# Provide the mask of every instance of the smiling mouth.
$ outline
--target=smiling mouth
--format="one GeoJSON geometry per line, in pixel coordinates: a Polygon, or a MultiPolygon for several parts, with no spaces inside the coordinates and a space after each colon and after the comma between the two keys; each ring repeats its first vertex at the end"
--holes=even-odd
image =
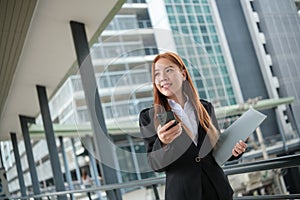
{"type": "Polygon", "coordinates": [[[161,85],[161,88],[168,89],[172,84],[171,83],[168,83],[161,85]]]}

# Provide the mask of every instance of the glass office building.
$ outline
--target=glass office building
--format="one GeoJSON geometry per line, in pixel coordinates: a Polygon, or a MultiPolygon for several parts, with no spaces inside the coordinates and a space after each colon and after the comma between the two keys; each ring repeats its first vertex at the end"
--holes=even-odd
{"type": "MultiPolygon", "coordinates": [[[[160,28],[159,23],[165,15],[168,20],[165,22],[171,30],[170,37],[173,38],[175,45],[174,51],[184,58],[198,90],[200,97],[215,102],[216,106],[222,106],[240,103],[242,98],[237,79],[231,59],[226,40],[223,34],[223,30],[218,13],[218,11],[213,1],[201,0],[197,1],[189,0],[182,1],[176,0],[168,0],[161,4],[165,9],[166,14],[160,14],[161,18],[155,19],[154,28],[160,28]]],[[[155,6],[150,6],[149,12],[154,19],[157,14],[155,6]]],[[[157,37],[161,37],[159,34],[157,37]]]]}

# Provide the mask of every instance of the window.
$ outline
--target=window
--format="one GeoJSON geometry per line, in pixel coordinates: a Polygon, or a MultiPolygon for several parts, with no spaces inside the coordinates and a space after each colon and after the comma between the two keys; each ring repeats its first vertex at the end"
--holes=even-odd
{"type": "Polygon", "coordinates": [[[218,56],[218,63],[221,64],[225,64],[225,60],[224,60],[223,56],[218,56]]]}
{"type": "Polygon", "coordinates": [[[212,67],[212,72],[214,75],[218,75],[219,73],[218,68],[216,67],[212,67]]]}
{"type": "Polygon", "coordinates": [[[233,89],[230,87],[228,88],[227,89],[227,94],[230,95],[234,95],[233,89]]]}
{"type": "Polygon", "coordinates": [[[213,48],[210,46],[206,46],[205,48],[208,54],[209,53],[213,53],[213,48]]]}
{"type": "Polygon", "coordinates": [[[186,26],[182,26],[181,29],[184,34],[188,34],[189,32],[188,27],[186,26]]]}
{"type": "Polygon", "coordinates": [[[276,76],[274,75],[273,66],[272,65],[269,66],[272,76],[276,76]]]}
{"type": "Polygon", "coordinates": [[[209,23],[213,23],[213,19],[212,16],[206,16],[206,21],[209,23]]]}
{"type": "Polygon", "coordinates": [[[227,74],[228,73],[227,70],[226,66],[221,66],[221,73],[223,74],[227,74]]]}
{"type": "Polygon", "coordinates": [[[182,23],[186,23],[186,20],[184,16],[179,16],[179,21],[182,25],[182,23]]]}
{"type": "Polygon", "coordinates": [[[191,46],[190,48],[187,48],[188,54],[190,55],[194,55],[195,53],[194,54],[194,50],[191,46]]]}
{"type": "Polygon", "coordinates": [[[197,19],[199,23],[204,23],[204,21],[203,16],[197,16],[197,19]]]}
{"type": "Polygon", "coordinates": [[[185,55],[185,53],[184,48],[178,48],[178,54],[181,55],[185,55]]]}
{"type": "Polygon", "coordinates": [[[176,17],[174,16],[170,16],[168,17],[171,24],[176,24],[177,22],[176,17]]]}
{"type": "Polygon", "coordinates": [[[171,26],[172,31],[179,32],[179,30],[177,26],[171,26]]]}
{"type": "MultiPolygon", "coordinates": [[[[228,76],[226,76],[225,75],[224,80],[225,85],[230,85],[231,82],[228,76]]],[[[233,94],[233,93],[232,92],[232,94],[233,94]]]]}
{"type": "MultiPolygon", "coordinates": [[[[195,44],[194,43],[193,41],[192,43],[192,38],[189,37],[191,36],[184,36],[183,38],[185,45],[195,44]]],[[[187,27],[186,26],[186,28],[187,28],[187,27]]]]}
{"type": "Polygon", "coordinates": [[[204,26],[200,26],[200,29],[202,33],[207,33],[207,28],[204,26]]]}
{"type": "Polygon", "coordinates": [[[176,37],[174,38],[176,45],[181,46],[182,44],[181,38],[180,37],[176,37]]]}
{"type": "Polygon", "coordinates": [[[196,23],[196,20],[194,16],[189,15],[188,18],[190,23],[196,23]]]}
{"type": "Polygon", "coordinates": [[[191,6],[185,6],[187,14],[188,13],[192,13],[193,11],[191,6]]]}
{"type": "Polygon", "coordinates": [[[181,6],[176,6],[176,9],[177,13],[183,13],[183,10],[181,6]]]}
{"type": "MultiPolygon", "coordinates": [[[[215,78],[214,80],[215,80],[215,82],[217,86],[222,86],[222,81],[221,78],[215,78]]],[[[225,95],[224,93],[223,95],[225,95]]],[[[222,90],[224,90],[222,89],[222,90]]],[[[223,92],[225,92],[223,91],[223,92]]]]}
{"type": "Polygon", "coordinates": [[[212,100],[213,99],[216,98],[216,92],[213,90],[208,90],[209,96],[212,100]]]}
{"type": "Polygon", "coordinates": [[[199,92],[199,96],[203,99],[207,99],[207,97],[205,91],[201,90],[199,92]]]}
{"type": "MultiPolygon", "coordinates": [[[[194,36],[194,40],[198,43],[201,43],[201,39],[200,36],[194,36]]],[[[193,31],[193,33],[194,33],[194,32],[193,31]]]]}
{"type": "Polygon", "coordinates": [[[222,50],[220,45],[216,45],[218,46],[215,46],[215,49],[216,53],[222,53],[222,50]]]}
{"type": "Polygon", "coordinates": [[[204,67],[206,68],[203,68],[203,73],[204,77],[210,76],[210,72],[208,68],[204,67]]]}
{"type": "Polygon", "coordinates": [[[195,6],[194,9],[195,7],[195,12],[198,13],[202,13],[201,8],[200,6],[195,6]]]}
{"type": "Polygon", "coordinates": [[[214,56],[210,56],[209,59],[211,65],[217,65],[216,58],[214,56]]]}
{"type": "Polygon", "coordinates": [[[210,40],[208,36],[203,36],[204,43],[206,44],[210,44],[210,40]]]}
{"type": "Polygon", "coordinates": [[[260,24],[257,22],[256,24],[259,32],[263,32],[261,30],[260,24]]]}
{"type": "Polygon", "coordinates": [[[230,99],[230,105],[232,105],[236,104],[236,101],[234,97],[233,97],[231,98],[230,99]]]}
{"type": "Polygon", "coordinates": [[[225,91],[222,89],[218,89],[218,95],[221,96],[225,96],[225,91]]]}
{"type": "Polygon", "coordinates": [[[253,12],[256,12],[256,10],[254,6],[254,2],[252,1],[250,1],[250,5],[252,9],[253,12]]]}
{"type": "Polygon", "coordinates": [[[204,86],[202,80],[198,79],[196,81],[196,85],[198,89],[203,88],[204,88],[204,86]]]}
{"type": "Polygon", "coordinates": [[[205,13],[210,13],[210,9],[209,6],[204,6],[203,9],[205,13]]]}
{"type": "Polygon", "coordinates": [[[263,44],[263,47],[266,54],[269,54],[267,49],[266,44],[263,44]]]}
{"type": "Polygon", "coordinates": [[[213,35],[211,36],[213,43],[219,43],[219,41],[217,35],[213,35]]]}
{"type": "Polygon", "coordinates": [[[166,6],[166,9],[168,13],[174,13],[174,11],[172,7],[173,6],[166,6]]]}
{"type": "Polygon", "coordinates": [[[191,26],[192,33],[194,34],[198,34],[198,27],[196,26],[191,26]]]}
{"type": "Polygon", "coordinates": [[[210,24],[209,29],[211,33],[216,33],[216,30],[214,26],[212,24],[211,26],[210,24]]]}
{"type": "Polygon", "coordinates": [[[107,76],[104,75],[102,76],[97,77],[97,81],[99,85],[98,84],[99,88],[105,88],[110,87],[110,82],[107,76]]]}
{"type": "Polygon", "coordinates": [[[201,57],[200,59],[201,65],[208,65],[209,63],[207,58],[205,57],[201,57]]]}

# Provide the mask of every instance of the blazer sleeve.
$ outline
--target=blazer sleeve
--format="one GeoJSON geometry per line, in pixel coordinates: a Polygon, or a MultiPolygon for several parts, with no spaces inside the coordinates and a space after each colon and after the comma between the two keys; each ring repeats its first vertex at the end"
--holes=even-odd
{"type": "Polygon", "coordinates": [[[157,135],[154,124],[154,114],[153,108],[148,108],[141,111],[139,116],[139,120],[140,132],[143,138],[144,143],[146,148],[147,156],[149,165],[154,171],[161,172],[166,170],[166,168],[179,158],[186,150],[192,141],[187,134],[182,134],[174,140],[169,144],[163,147],[163,146],[157,135]]]}
{"type": "MultiPolygon", "coordinates": [[[[212,121],[214,125],[220,133],[221,133],[218,123],[215,113],[215,111],[213,105],[211,103],[204,100],[201,100],[201,103],[206,107],[207,105],[207,108],[206,108],[208,111],[210,115],[212,121]]],[[[240,154],[240,155],[236,157],[232,155],[228,160],[228,161],[232,161],[237,160],[243,156],[241,155],[245,154],[244,153],[240,154]]],[[[232,148],[234,148],[233,146],[232,148]]]]}

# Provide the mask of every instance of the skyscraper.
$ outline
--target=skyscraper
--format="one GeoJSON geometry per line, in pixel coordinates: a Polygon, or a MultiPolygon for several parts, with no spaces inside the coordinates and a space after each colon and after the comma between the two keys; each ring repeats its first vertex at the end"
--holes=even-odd
{"type": "MultiPolygon", "coordinates": [[[[234,63],[239,80],[242,92],[245,99],[260,96],[263,98],[277,98],[290,96],[294,97],[294,102],[290,105],[282,105],[275,109],[271,109],[264,111],[268,116],[266,122],[262,124],[262,132],[265,137],[264,139],[272,144],[278,141],[282,141],[283,147],[285,153],[294,153],[293,151],[284,147],[286,140],[292,138],[299,138],[300,106],[300,81],[299,83],[300,72],[299,68],[300,62],[300,20],[294,0],[252,0],[230,1],[216,0],[234,63]]],[[[284,178],[291,193],[298,193],[300,189],[298,181],[300,176],[299,170],[295,169],[288,169],[284,178]]]]}
{"type": "Polygon", "coordinates": [[[166,1],[151,1],[148,3],[149,7],[149,13],[153,26],[157,42],[158,49],[176,51],[185,60],[199,93],[200,97],[215,102],[217,106],[221,106],[230,105],[242,102],[242,98],[241,93],[232,61],[227,42],[223,33],[223,28],[218,13],[217,8],[214,1],[201,0],[197,1],[189,0],[182,1],[176,0],[168,0],[166,1]],[[166,39],[170,41],[166,44],[166,39]]]}
{"type": "Polygon", "coordinates": [[[293,0],[281,0],[271,1],[265,0],[259,1],[253,0],[231,1],[224,1],[216,0],[217,4],[231,52],[243,95],[245,99],[258,97],[267,98],[275,98],[292,96],[296,99],[291,106],[283,105],[274,110],[265,111],[269,117],[262,126],[264,135],[267,136],[273,136],[280,133],[286,137],[293,137],[299,128],[299,90],[299,69],[296,67],[300,64],[299,55],[300,19],[297,14],[297,9],[293,0]],[[291,124],[293,125],[293,130],[291,124]]]}

